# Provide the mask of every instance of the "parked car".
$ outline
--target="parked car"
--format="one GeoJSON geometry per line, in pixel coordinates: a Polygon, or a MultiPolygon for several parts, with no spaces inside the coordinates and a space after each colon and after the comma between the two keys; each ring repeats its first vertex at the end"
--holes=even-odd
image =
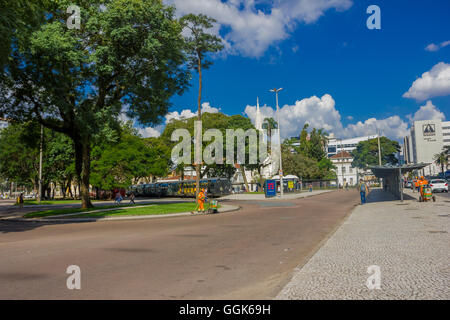
{"type": "Polygon", "coordinates": [[[436,192],[448,192],[448,184],[446,180],[440,179],[434,179],[430,181],[429,186],[430,186],[433,193],[436,192]]]}

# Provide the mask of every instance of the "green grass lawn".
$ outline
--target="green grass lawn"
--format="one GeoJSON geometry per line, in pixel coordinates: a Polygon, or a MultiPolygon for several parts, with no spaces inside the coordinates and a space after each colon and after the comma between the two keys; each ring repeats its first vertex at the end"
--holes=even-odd
{"type": "MultiPolygon", "coordinates": [[[[125,209],[119,209],[111,211],[101,212],[88,213],[84,214],[71,216],[71,218],[88,217],[98,218],[99,217],[124,216],[149,215],[160,215],[173,213],[190,212],[194,210],[197,205],[193,202],[189,202],[187,203],[177,203],[159,204],[155,204],[151,206],[143,208],[125,209]]],[[[209,209],[209,205],[207,202],[205,205],[205,210],[209,209]]]]}
{"type": "MultiPolygon", "coordinates": [[[[50,216],[57,215],[61,215],[80,212],[80,213],[98,210],[104,209],[117,208],[126,207],[130,207],[130,205],[126,204],[118,206],[116,205],[110,205],[100,206],[92,208],[87,209],[75,208],[53,209],[43,211],[39,211],[28,213],[23,216],[26,218],[37,218],[50,216]]],[[[143,203],[138,205],[151,205],[151,203],[146,203],[148,204],[143,203]]]]}
{"type": "MultiPolygon", "coordinates": [[[[95,208],[84,209],[78,208],[54,209],[29,213],[24,216],[26,218],[41,218],[51,216],[62,215],[74,213],[81,213],[78,215],[72,215],[67,218],[90,217],[105,217],[131,215],[156,215],[185,212],[190,212],[194,210],[197,205],[193,202],[182,202],[184,203],[143,204],[138,205],[147,207],[132,208],[134,207],[129,205],[116,206],[112,205],[95,207],[95,208]],[[116,208],[115,210],[88,213],[91,211],[106,209],[111,209],[116,208]]],[[[205,203],[205,210],[209,209],[209,203],[205,203]]]]}

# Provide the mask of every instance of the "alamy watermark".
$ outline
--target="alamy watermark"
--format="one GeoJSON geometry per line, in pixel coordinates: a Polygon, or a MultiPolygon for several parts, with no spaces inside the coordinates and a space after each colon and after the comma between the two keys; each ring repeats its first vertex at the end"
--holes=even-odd
{"type": "Polygon", "coordinates": [[[366,285],[369,290],[372,290],[377,289],[377,290],[381,289],[381,270],[379,266],[377,265],[372,265],[367,268],[367,273],[371,275],[367,278],[366,285]]]}
{"type": "Polygon", "coordinates": [[[81,12],[80,8],[76,5],[71,5],[67,8],[66,13],[70,14],[70,15],[66,21],[67,28],[70,29],[80,29],[81,27],[81,17],[80,12],[81,12]]]}
{"type": "Polygon", "coordinates": [[[79,266],[75,265],[71,265],[67,267],[66,272],[66,273],[71,275],[66,279],[66,285],[69,290],[71,290],[75,289],[80,290],[81,288],[81,270],[79,266]]]}
{"type": "Polygon", "coordinates": [[[371,14],[368,18],[366,22],[367,28],[370,30],[377,29],[381,29],[381,10],[379,6],[375,5],[371,5],[367,8],[366,12],[367,14],[371,14]]]}

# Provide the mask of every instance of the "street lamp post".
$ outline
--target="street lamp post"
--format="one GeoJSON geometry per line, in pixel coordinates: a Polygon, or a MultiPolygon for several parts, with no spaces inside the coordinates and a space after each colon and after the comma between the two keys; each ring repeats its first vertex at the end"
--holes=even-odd
{"type": "Polygon", "coordinates": [[[271,92],[275,92],[276,98],[277,119],[278,125],[278,131],[279,151],[279,164],[280,168],[279,172],[280,184],[280,197],[282,197],[284,192],[283,191],[284,186],[283,181],[282,161],[281,147],[280,128],[280,115],[278,101],[278,92],[282,90],[284,88],[279,88],[277,89],[275,88],[270,90],[271,92]]]}
{"type": "MultiPolygon", "coordinates": [[[[382,157],[381,153],[380,136],[380,130],[377,130],[377,136],[378,150],[378,154],[379,166],[382,166],[382,157]]],[[[382,189],[383,191],[383,187],[384,183],[383,178],[380,178],[380,186],[382,189]]]]}

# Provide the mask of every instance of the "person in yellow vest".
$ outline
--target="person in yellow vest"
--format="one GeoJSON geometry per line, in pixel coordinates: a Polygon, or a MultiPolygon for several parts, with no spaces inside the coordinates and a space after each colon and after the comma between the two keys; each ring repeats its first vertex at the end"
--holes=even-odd
{"type": "Polygon", "coordinates": [[[428,185],[428,181],[422,176],[421,176],[419,181],[419,185],[420,189],[423,187],[427,186],[428,185]]]}
{"type": "Polygon", "coordinates": [[[200,189],[200,191],[198,195],[198,211],[203,212],[205,211],[204,206],[205,200],[206,202],[206,197],[204,191],[204,189],[200,189]]]}

